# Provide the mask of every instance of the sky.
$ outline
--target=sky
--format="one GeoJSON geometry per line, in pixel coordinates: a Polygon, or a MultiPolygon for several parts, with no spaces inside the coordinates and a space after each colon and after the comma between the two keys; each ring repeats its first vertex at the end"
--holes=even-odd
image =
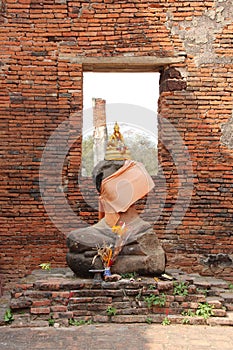
{"type": "Polygon", "coordinates": [[[83,90],[84,94],[83,133],[85,133],[93,127],[92,104],[92,98],[101,98],[106,100],[106,106],[107,124],[117,121],[121,125],[127,124],[134,128],[144,129],[148,132],[157,135],[157,103],[159,95],[159,73],[106,73],[88,72],[84,74],[83,90]]]}

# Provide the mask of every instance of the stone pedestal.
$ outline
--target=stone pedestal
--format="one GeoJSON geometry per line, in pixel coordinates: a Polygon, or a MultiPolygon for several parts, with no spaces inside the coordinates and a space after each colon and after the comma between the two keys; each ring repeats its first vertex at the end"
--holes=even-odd
{"type": "MultiPolygon", "coordinates": [[[[125,245],[120,253],[111,269],[112,272],[120,274],[135,272],[141,275],[158,275],[164,272],[165,268],[165,253],[158,240],[155,233],[152,228],[148,223],[138,217],[132,221],[131,226],[132,233],[129,237],[125,245]]],[[[89,270],[95,268],[100,268],[100,261],[95,261],[94,266],[92,263],[93,259],[97,252],[97,246],[101,247],[104,244],[115,246],[116,235],[105,222],[103,218],[100,222],[93,226],[86,228],[73,231],[67,238],[67,244],[69,251],[67,254],[67,261],[68,265],[77,276],[84,277],[90,276],[89,270]]]]}

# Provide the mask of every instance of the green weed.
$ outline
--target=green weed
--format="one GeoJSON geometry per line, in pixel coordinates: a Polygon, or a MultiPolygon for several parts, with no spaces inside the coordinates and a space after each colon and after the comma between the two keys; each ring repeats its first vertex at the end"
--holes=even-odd
{"type": "Polygon", "coordinates": [[[50,327],[54,326],[55,322],[54,318],[53,320],[53,316],[51,313],[49,320],[48,318],[48,323],[50,327]]]}
{"type": "Polygon", "coordinates": [[[173,294],[173,295],[186,296],[188,295],[188,286],[184,283],[186,282],[174,282],[173,287],[174,285],[173,294]]]}
{"type": "Polygon", "coordinates": [[[197,292],[201,294],[204,294],[206,297],[208,293],[208,290],[206,289],[197,288],[197,292]]]}
{"type": "Polygon", "coordinates": [[[117,309],[116,308],[112,306],[108,306],[107,310],[106,311],[108,316],[115,316],[117,312],[117,309]]]}
{"type": "Polygon", "coordinates": [[[147,317],[145,321],[147,324],[152,324],[153,322],[152,318],[148,317],[147,317]]]}
{"type": "Polygon", "coordinates": [[[166,317],[165,317],[162,322],[162,325],[167,326],[165,325],[170,325],[171,323],[171,321],[166,317]]]}
{"type": "Polygon", "coordinates": [[[88,325],[93,323],[93,321],[91,320],[86,320],[88,321],[84,320],[81,320],[69,319],[69,325],[75,326],[88,325]]]}
{"type": "Polygon", "coordinates": [[[199,316],[203,317],[204,319],[208,319],[209,317],[214,315],[213,310],[212,311],[213,307],[213,306],[207,303],[199,303],[198,308],[196,312],[196,315],[199,316]]]}
{"type": "Polygon", "coordinates": [[[190,310],[184,311],[182,312],[181,315],[186,316],[194,317],[195,315],[195,314],[192,310],[188,309],[190,310]]]}
{"type": "Polygon", "coordinates": [[[150,286],[149,284],[148,290],[155,290],[156,288],[156,286],[151,284],[150,286]]]}
{"type": "Polygon", "coordinates": [[[121,274],[122,279],[129,279],[133,278],[134,279],[138,277],[136,276],[138,276],[136,272],[133,272],[129,273],[121,274]]]}
{"type": "Polygon", "coordinates": [[[14,321],[14,317],[10,308],[6,310],[4,317],[4,321],[9,324],[13,322],[14,321]]]}
{"type": "Polygon", "coordinates": [[[186,318],[185,317],[182,321],[182,324],[189,324],[190,322],[190,320],[186,318]]]}
{"type": "Polygon", "coordinates": [[[163,292],[163,294],[156,296],[158,295],[151,294],[147,297],[144,298],[144,300],[147,304],[148,308],[151,308],[153,306],[159,305],[157,306],[161,307],[165,306],[166,300],[166,296],[163,292]]]}

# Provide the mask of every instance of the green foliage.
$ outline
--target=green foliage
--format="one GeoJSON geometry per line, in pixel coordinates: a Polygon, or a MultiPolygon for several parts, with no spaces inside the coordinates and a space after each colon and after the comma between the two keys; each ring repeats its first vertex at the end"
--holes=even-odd
{"type": "Polygon", "coordinates": [[[81,320],[69,319],[69,325],[75,326],[88,325],[93,323],[93,321],[91,320],[86,320],[88,321],[84,320],[81,320]]]}
{"type": "Polygon", "coordinates": [[[151,290],[155,290],[156,288],[156,286],[154,285],[149,285],[148,289],[151,290]]]}
{"type": "Polygon", "coordinates": [[[206,297],[208,293],[208,290],[206,289],[197,288],[197,292],[201,294],[204,294],[206,297]]]}
{"type": "Polygon", "coordinates": [[[182,321],[182,324],[189,324],[190,322],[190,320],[186,318],[185,317],[182,321]]]}
{"type": "Polygon", "coordinates": [[[157,306],[161,307],[165,306],[166,300],[166,296],[163,292],[163,294],[159,295],[150,294],[149,296],[144,298],[144,300],[147,304],[148,308],[151,308],[153,306],[159,305],[157,306]]]}
{"type": "Polygon", "coordinates": [[[54,326],[55,322],[54,318],[53,320],[53,315],[50,315],[50,318],[48,319],[48,323],[50,327],[54,326]]]}
{"type": "Polygon", "coordinates": [[[170,325],[171,323],[171,322],[166,316],[162,322],[162,325],[167,326],[165,325],[170,325]]]}
{"type": "Polygon", "coordinates": [[[208,303],[199,303],[198,308],[196,312],[196,315],[199,316],[203,317],[204,319],[208,319],[209,317],[214,315],[213,310],[212,311],[213,307],[213,306],[208,303]]]}
{"type": "Polygon", "coordinates": [[[187,316],[194,317],[195,315],[195,314],[192,310],[188,309],[190,310],[184,311],[181,313],[183,316],[187,316]]]}
{"type": "Polygon", "coordinates": [[[123,279],[127,279],[136,278],[137,277],[137,273],[136,272],[133,272],[129,273],[121,274],[121,276],[123,279]]]}
{"type": "Polygon", "coordinates": [[[116,308],[112,306],[108,306],[108,307],[106,311],[107,315],[110,316],[115,316],[117,312],[117,309],[116,308]]]}
{"type": "Polygon", "coordinates": [[[14,317],[10,308],[6,310],[4,317],[4,321],[9,324],[13,322],[14,321],[14,317]]]}
{"type": "Polygon", "coordinates": [[[181,313],[181,315],[186,316],[192,317],[199,316],[203,317],[205,319],[209,318],[209,317],[214,315],[213,310],[213,306],[206,302],[207,303],[199,303],[195,314],[191,309],[190,311],[190,309],[181,313]]]}
{"type": "Polygon", "coordinates": [[[144,164],[145,168],[146,168],[150,175],[156,175],[157,173],[158,168],[157,153],[157,147],[154,142],[151,141],[147,136],[147,135],[133,133],[133,136],[127,135],[125,133],[125,142],[128,147],[130,150],[132,158],[133,159],[144,164]]]}
{"type": "Polygon", "coordinates": [[[148,317],[147,317],[145,321],[147,324],[152,324],[153,322],[152,318],[148,317]]]}
{"type": "Polygon", "coordinates": [[[40,266],[42,270],[50,271],[51,269],[51,263],[47,262],[49,263],[42,263],[38,266],[40,266]]]}
{"type": "Polygon", "coordinates": [[[174,286],[173,293],[175,295],[183,296],[187,296],[188,294],[188,286],[184,283],[186,282],[174,282],[174,286]]]}
{"type": "Polygon", "coordinates": [[[229,289],[233,289],[233,284],[231,282],[228,287],[229,289]]]}

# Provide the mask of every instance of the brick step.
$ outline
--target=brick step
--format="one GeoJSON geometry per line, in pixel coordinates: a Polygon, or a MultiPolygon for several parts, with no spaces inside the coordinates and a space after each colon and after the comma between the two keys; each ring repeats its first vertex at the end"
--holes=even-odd
{"type": "Polygon", "coordinates": [[[11,293],[10,307],[14,315],[14,326],[21,326],[31,324],[39,326],[48,325],[49,322],[53,324],[68,326],[71,320],[80,321],[129,323],[134,322],[161,323],[165,319],[170,323],[204,324],[214,324],[216,319],[216,324],[221,324],[220,319],[224,319],[225,324],[231,324],[232,320],[228,315],[233,308],[232,302],[233,294],[231,290],[225,288],[228,284],[224,281],[208,278],[203,280],[204,277],[181,274],[181,278],[176,276],[175,284],[185,285],[185,291],[182,296],[182,291],[175,293],[174,282],[157,280],[148,277],[144,277],[133,280],[123,279],[117,282],[109,282],[101,281],[97,283],[90,279],[83,279],[60,275],[55,275],[51,272],[46,275],[37,274],[35,280],[25,280],[17,285],[11,293]],[[200,317],[200,305],[210,307],[214,316],[209,318],[200,317]]]}
{"type": "Polygon", "coordinates": [[[217,325],[226,326],[233,326],[233,312],[227,312],[226,315],[226,317],[216,317],[210,318],[207,320],[207,324],[213,326],[217,325]]]}
{"type": "Polygon", "coordinates": [[[225,303],[229,304],[233,304],[233,291],[229,292],[225,292],[220,294],[220,297],[223,298],[225,303]]]}
{"type": "Polygon", "coordinates": [[[233,311],[233,303],[228,304],[228,303],[223,304],[225,305],[227,311],[233,311]]]}

